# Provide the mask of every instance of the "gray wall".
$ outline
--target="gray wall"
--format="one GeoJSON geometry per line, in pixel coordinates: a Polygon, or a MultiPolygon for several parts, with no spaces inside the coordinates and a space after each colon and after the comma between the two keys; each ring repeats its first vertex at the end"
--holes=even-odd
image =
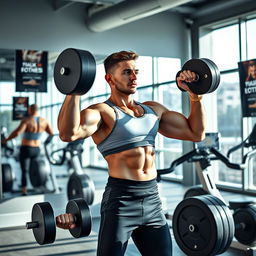
{"type": "Polygon", "coordinates": [[[177,57],[182,59],[186,59],[188,55],[188,44],[187,33],[183,18],[179,14],[168,11],[127,24],[105,32],[97,33],[89,31],[86,25],[86,12],[85,5],[78,3],[72,4],[71,6],[55,11],[53,7],[53,2],[48,0],[0,0],[0,48],[9,49],[34,49],[52,51],[61,51],[66,48],[71,47],[86,49],[90,51],[94,54],[106,55],[117,50],[136,50],[140,55],[170,57],[177,57]]]}

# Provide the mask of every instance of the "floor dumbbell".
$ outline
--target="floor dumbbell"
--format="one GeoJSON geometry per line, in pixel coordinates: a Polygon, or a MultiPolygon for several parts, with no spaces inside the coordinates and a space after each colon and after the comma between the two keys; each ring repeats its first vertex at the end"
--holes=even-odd
{"type": "MultiPolygon", "coordinates": [[[[33,205],[31,216],[32,221],[26,223],[26,229],[32,229],[36,242],[41,245],[53,243],[55,241],[56,233],[56,223],[54,215],[53,209],[49,202],[43,202],[41,203],[37,203],[33,205]]],[[[90,210],[85,200],[83,199],[75,199],[69,201],[66,207],[66,213],[71,213],[74,218],[74,222],[76,226],[75,228],[69,229],[69,231],[73,237],[77,238],[84,237],[89,235],[91,231],[92,222],[91,217],[90,210]]]]}

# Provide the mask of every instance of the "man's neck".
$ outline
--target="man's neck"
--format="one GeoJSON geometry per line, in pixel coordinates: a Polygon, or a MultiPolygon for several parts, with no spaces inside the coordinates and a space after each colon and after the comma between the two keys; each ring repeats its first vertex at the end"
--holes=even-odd
{"type": "Polygon", "coordinates": [[[125,107],[129,108],[133,106],[134,106],[135,103],[133,98],[132,95],[130,95],[127,97],[116,97],[112,95],[111,95],[109,99],[109,100],[117,106],[121,107],[125,107]]]}

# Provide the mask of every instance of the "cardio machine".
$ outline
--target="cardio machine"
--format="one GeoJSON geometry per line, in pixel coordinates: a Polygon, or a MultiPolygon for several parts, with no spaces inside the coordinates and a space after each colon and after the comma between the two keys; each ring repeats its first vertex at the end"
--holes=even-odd
{"type": "Polygon", "coordinates": [[[248,149],[248,152],[245,154],[243,154],[243,163],[251,154],[252,156],[255,154],[256,148],[256,124],[255,124],[252,130],[252,131],[247,138],[242,141],[242,142],[237,145],[236,145],[228,150],[227,155],[228,158],[231,159],[231,155],[237,151],[237,150],[241,150],[244,151],[244,149],[248,149]]]}
{"type": "Polygon", "coordinates": [[[233,200],[228,203],[226,202],[217,188],[211,172],[208,167],[211,166],[211,161],[215,160],[219,160],[225,164],[229,168],[242,171],[246,168],[250,159],[256,155],[255,151],[248,153],[243,159],[242,163],[233,163],[224,155],[219,150],[219,133],[207,133],[204,141],[195,144],[195,149],[180,157],[173,161],[169,168],[158,170],[158,177],[160,181],[161,175],[172,172],[179,165],[185,162],[195,162],[197,174],[202,186],[193,186],[186,191],[184,198],[175,209],[173,216],[167,214],[167,218],[172,219],[172,226],[175,239],[180,249],[188,255],[217,255],[223,253],[230,247],[245,251],[247,255],[256,255],[254,246],[256,243],[256,208],[254,200],[245,201],[233,200]]]}
{"type": "Polygon", "coordinates": [[[46,156],[51,165],[57,166],[61,166],[66,164],[68,168],[67,174],[68,172],[67,194],[68,200],[79,198],[84,198],[88,205],[90,205],[94,202],[95,187],[94,183],[91,178],[87,175],[83,169],[81,161],[81,156],[83,152],[83,144],[84,140],[77,140],[73,142],[70,142],[64,147],[59,148],[55,150],[51,150],[51,142],[54,137],[60,135],[56,134],[50,138],[48,143],[45,148],[46,156]]]}

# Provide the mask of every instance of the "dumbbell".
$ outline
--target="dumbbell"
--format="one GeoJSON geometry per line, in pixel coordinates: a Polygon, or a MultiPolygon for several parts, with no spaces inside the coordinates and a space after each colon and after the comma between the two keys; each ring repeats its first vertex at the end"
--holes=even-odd
{"type": "Polygon", "coordinates": [[[255,246],[256,242],[256,204],[255,200],[233,200],[229,202],[230,209],[234,210],[233,216],[235,225],[235,237],[237,241],[243,244],[251,246],[255,246]]]}
{"type": "MultiPolygon", "coordinates": [[[[61,52],[56,61],[54,68],[54,79],[57,89],[62,93],[68,95],[82,95],[88,92],[91,88],[94,82],[95,77],[96,73],[96,62],[94,56],[88,51],[72,48],[68,48],[61,52]]],[[[182,70],[177,73],[176,78],[179,76],[180,72],[186,70],[190,70],[196,73],[197,77],[196,81],[190,83],[186,83],[192,92],[199,95],[212,92],[218,88],[220,81],[220,73],[215,63],[209,59],[205,58],[199,59],[192,59],[188,61],[183,65],[182,70]]],[[[183,89],[179,87],[180,90],[184,91],[183,89]]]]}
{"type": "Polygon", "coordinates": [[[186,91],[184,90],[178,86],[177,79],[181,72],[185,70],[189,70],[195,73],[196,73],[197,77],[195,81],[193,82],[184,82],[189,88],[192,92],[198,95],[200,95],[213,92],[214,91],[218,88],[220,81],[220,74],[219,70],[217,66],[212,60],[206,58],[203,58],[199,59],[192,59],[187,61],[182,67],[181,71],[178,72],[176,76],[176,81],[178,88],[182,91],[186,91]]]}
{"type": "Polygon", "coordinates": [[[68,48],[61,52],[56,61],[54,68],[54,81],[58,90],[62,93],[68,95],[82,95],[88,92],[92,86],[95,78],[96,72],[96,62],[94,56],[90,52],[83,50],[71,48],[68,48]]]}
{"type": "MultiPolygon", "coordinates": [[[[41,245],[53,243],[55,241],[56,233],[56,224],[54,216],[53,208],[49,202],[40,202],[42,203],[37,203],[33,205],[31,216],[32,221],[26,223],[26,229],[32,229],[36,242],[41,245]]],[[[71,213],[74,218],[74,222],[76,226],[75,228],[69,229],[69,231],[73,237],[78,238],[90,235],[92,222],[91,217],[90,210],[87,204],[84,199],[75,199],[71,200],[67,203],[66,209],[66,213],[71,213]]]]}

